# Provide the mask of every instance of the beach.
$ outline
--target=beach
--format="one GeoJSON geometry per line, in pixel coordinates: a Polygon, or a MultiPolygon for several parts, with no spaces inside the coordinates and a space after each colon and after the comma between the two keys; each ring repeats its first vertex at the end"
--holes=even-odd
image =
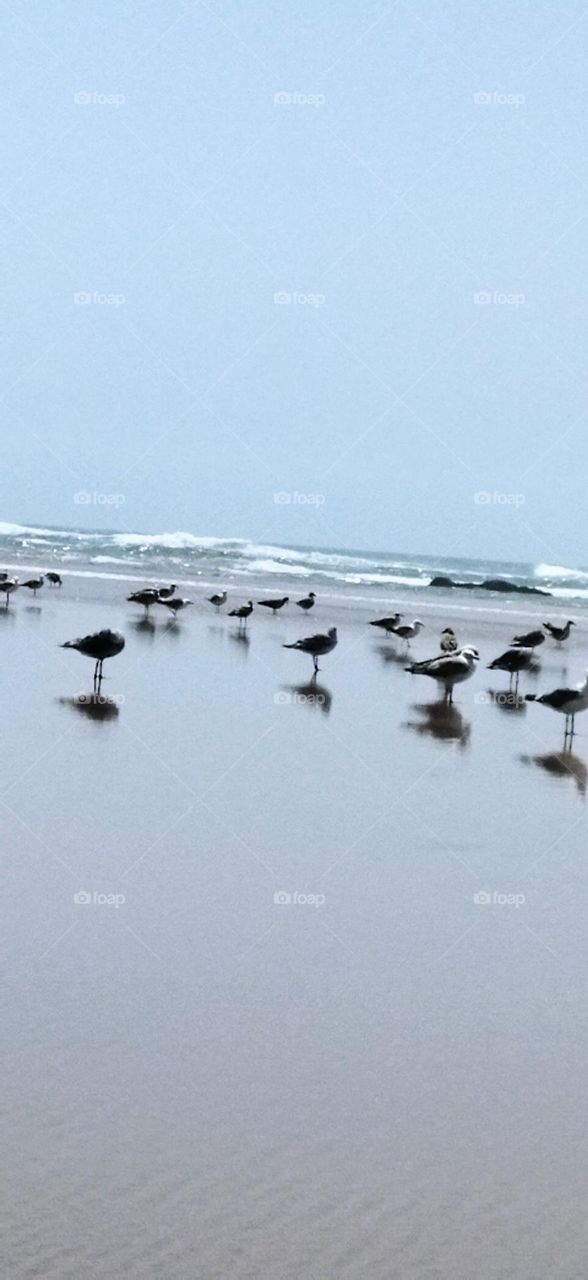
{"type": "MultiPolygon", "coordinates": [[[[236,622],[213,612],[200,590],[180,588],[195,601],[174,626],[161,606],[148,622],[127,600],[128,581],[79,575],[33,599],[20,590],[0,616],[3,735],[2,801],[5,1151],[12,1178],[4,1197],[5,1273],[13,1280],[95,1280],[205,1277],[209,1280],[472,1280],[582,1278],[585,1175],[577,1140],[585,1118],[581,1032],[585,1024],[586,788],[588,717],[579,716],[572,754],[562,757],[563,718],[540,706],[503,700],[509,677],[485,668],[519,629],[567,616],[562,601],[432,598],[407,605],[426,625],[410,651],[417,659],[433,655],[445,624],[480,650],[479,668],[443,712],[434,682],[406,673],[403,647],[368,627],[370,605],[322,598],[309,618],[290,605],[276,618],[257,608],[240,638],[236,622]],[[92,663],[59,643],[105,626],[124,632],[126,650],[106,665],[100,703],[91,700],[92,663]],[[339,641],[313,685],[311,659],[281,645],[336,625],[339,641]]],[[[523,694],[581,680],[588,665],[588,631],[579,624],[568,647],[541,646],[539,673],[520,678],[523,694]]],[[[262,581],[232,590],[232,599],[259,599],[262,581]]]]}

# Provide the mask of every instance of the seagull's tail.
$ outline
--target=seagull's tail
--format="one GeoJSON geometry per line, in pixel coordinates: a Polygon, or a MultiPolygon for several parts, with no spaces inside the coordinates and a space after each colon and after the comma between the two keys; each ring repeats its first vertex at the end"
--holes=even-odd
{"type": "Polygon", "coordinates": [[[290,649],[297,649],[301,646],[299,642],[294,642],[296,643],[288,644],[283,644],[282,647],[290,649]]]}

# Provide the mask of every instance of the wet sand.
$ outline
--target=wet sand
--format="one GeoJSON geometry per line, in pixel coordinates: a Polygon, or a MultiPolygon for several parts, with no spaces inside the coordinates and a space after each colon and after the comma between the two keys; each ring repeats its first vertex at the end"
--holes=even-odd
{"type": "MultiPolygon", "coordinates": [[[[95,1280],[205,1277],[209,1280],[472,1280],[583,1278],[585,1175],[580,1142],[585,1120],[586,810],[588,715],[578,718],[573,754],[562,757],[563,721],[547,709],[493,700],[508,680],[484,667],[525,623],[525,609],[506,616],[441,603],[418,610],[428,624],[412,651],[428,657],[446,621],[481,651],[480,671],[457,691],[453,712],[440,710],[433,682],[407,675],[394,644],[365,626],[367,611],[318,606],[312,617],[253,615],[244,641],[233,622],[195,606],[173,626],[162,608],[146,626],[117,586],[79,581],[74,586],[0,608],[2,705],[3,1009],[4,1151],[11,1182],[3,1206],[6,1274],[13,1280],[95,1280]],[[105,665],[104,704],[91,703],[92,663],[56,645],[105,624],[127,634],[125,654],[105,665]],[[341,642],[311,687],[311,660],[280,645],[336,622],[341,642]]],[[[579,680],[588,665],[588,636],[579,625],[569,650],[543,644],[540,675],[521,680],[522,692],[579,680]]]]}

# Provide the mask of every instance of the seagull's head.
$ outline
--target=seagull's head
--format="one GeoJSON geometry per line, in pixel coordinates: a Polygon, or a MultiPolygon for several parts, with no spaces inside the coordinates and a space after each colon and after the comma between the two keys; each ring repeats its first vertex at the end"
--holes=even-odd
{"type": "Polygon", "coordinates": [[[423,628],[425,624],[419,619],[415,619],[413,623],[413,626],[419,630],[423,628]]]}
{"type": "Polygon", "coordinates": [[[448,627],[444,628],[441,634],[444,635],[452,636],[455,634],[452,628],[448,627]]]}
{"type": "Polygon", "coordinates": [[[330,638],[336,640],[337,638],[337,629],[334,627],[330,629],[329,630],[328,634],[330,638]]]}
{"type": "Polygon", "coordinates": [[[478,661],[480,657],[478,650],[472,646],[465,646],[461,651],[461,655],[466,657],[474,661],[478,661]]]}

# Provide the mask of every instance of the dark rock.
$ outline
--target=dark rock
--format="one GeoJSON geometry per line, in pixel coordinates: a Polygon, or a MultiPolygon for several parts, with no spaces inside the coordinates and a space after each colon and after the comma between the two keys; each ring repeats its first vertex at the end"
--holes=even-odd
{"type": "Polygon", "coordinates": [[[439,575],[432,578],[429,586],[443,588],[454,588],[470,590],[477,589],[503,593],[529,594],[546,597],[550,597],[552,593],[541,589],[525,585],[518,585],[502,579],[491,579],[476,583],[455,581],[448,577],[439,575]]]}

